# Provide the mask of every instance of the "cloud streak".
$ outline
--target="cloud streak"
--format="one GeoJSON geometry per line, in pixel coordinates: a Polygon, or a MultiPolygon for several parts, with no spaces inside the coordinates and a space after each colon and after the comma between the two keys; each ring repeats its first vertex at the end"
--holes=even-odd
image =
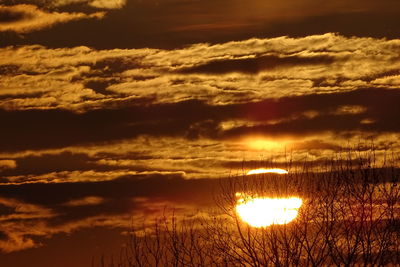
{"type": "Polygon", "coordinates": [[[256,102],[268,98],[279,98],[297,95],[327,94],[339,92],[347,92],[367,88],[398,89],[398,51],[400,44],[398,40],[390,40],[366,38],[348,38],[332,34],[298,38],[283,37],[268,39],[253,39],[215,45],[201,44],[177,50],[141,49],[128,49],[96,50],[85,47],[50,49],[40,46],[9,47],[0,49],[2,57],[1,65],[4,70],[9,70],[0,83],[2,100],[0,106],[4,109],[10,110],[63,108],[81,112],[87,110],[133,103],[161,104],[197,100],[216,105],[256,102]],[[381,51],[377,55],[374,51],[381,51]]]}
{"type": "Polygon", "coordinates": [[[105,13],[99,12],[88,14],[77,12],[70,13],[64,12],[50,12],[40,9],[36,6],[27,4],[20,4],[22,5],[6,6],[0,5],[0,32],[9,31],[20,33],[26,33],[52,27],[55,25],[83,19],[100,19],[104,17],[105,13]]]}
{"type": "Polygon", "coordinates": [[[0,207],[3,212],[0,219],[2,226],[1,232],[4,238],[0,239],[0,251],[7,253],[37,247],[42,245],[37,239],[46,239],[61,233],[70,233],[89,227],[101,227],[125,230],[132,226],[133,221],[135,227],[142,227],[142,215],[150,220],[166,212],[166,207],[170,208],[175,207],[177,213],[181,214],[199,206],[208,207],[213,200],[208,186],[216,184],[217,180],[187,180],[175,175],[166,175],[152,174],[146,179],[130,176],[121,177],[111,181],[51,184],[30,184],[20,185],[12,191],[0,185],[0,191],[4,197],[0,198],[0,207]]]}

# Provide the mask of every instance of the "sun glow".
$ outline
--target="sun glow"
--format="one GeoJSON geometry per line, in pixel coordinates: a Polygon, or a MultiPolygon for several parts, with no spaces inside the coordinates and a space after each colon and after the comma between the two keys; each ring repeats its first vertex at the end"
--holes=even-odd
{"type": "Polygon", "coordinates": [[[255,150],[280,150],[284,148],[290,144],[292,140],[282,138],[273,140],[264,138],[262,137],[251,137],[244,139],[244,141],[245,145],[246,144],[248,148],[255,150]]]}
{"type": "Polygon", "coordinates": [[[268,173],[285,174],[289,173],[288,172],[288,171],[283,169],[277,168],[266,169],[264,168],[260,168],[258,169],[254,169],[247,172],[247,175],[259,174],[268,173]]]}
{"type": "MultiPolygon", "coordinates": [[[[251,226],[256,227],[265,227],[276,224],[281,225],[286,224],[292,221],[297,217],[299,208],[302,206],[302,199],[296,197],[284,198],[268,198],[264,197],[256,198],[248,198],[242,196],[237,200],[236,211],[240,218],[245,222],[251,226]]],[[[237,196],[241,196],[240,192],[237,196]]]]}

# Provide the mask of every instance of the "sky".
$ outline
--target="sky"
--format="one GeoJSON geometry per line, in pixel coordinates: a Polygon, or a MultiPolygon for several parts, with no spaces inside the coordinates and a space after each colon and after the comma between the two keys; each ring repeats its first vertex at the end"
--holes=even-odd
{"type": "Polygon", "coordinates": [[[396,0],[329,0],[90,0],[0,0],[0,266],[86,266],[103,255],[117,255],[130,227],[161,214],[166,207],[172,207],[181,212],[193,215],[213,206],[213,192],[217,190],[219,182],[252,167],[284,167],[289,155],[294,167],[308,162],[317,164],[350,147],[363,149],[372,144],[380,156],[386,151],[399,152],[400,122],[400,2],[396,0]]]}

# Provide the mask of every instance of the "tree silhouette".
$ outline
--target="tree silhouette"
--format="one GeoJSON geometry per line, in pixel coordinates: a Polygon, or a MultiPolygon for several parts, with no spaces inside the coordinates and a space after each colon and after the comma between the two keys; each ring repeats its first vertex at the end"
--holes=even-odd
{"type": "Polygon", "coordinates": [[[399,172],[396,165],[398,161],[393,155],[378,158],[375,149],[372,147],[366,150],[361,148],[340,153],[317,167],[305,162],[300,168],[294,168],[289,160],[286,167],[291,171],[286,175],[271,174],[245,175],[237,175],[225,180],[221,180],[219,194],[215,196],[216,211],[209,212],[207,216],[193,218],[187,217],[180,217],[172,213],[159,218],[150,226],[132,230],[129,243],[116,266],[298,266],[369,266],[396,265],[400,264],[400,190],[398,184],[399,172]],[[235,211],[238,192],[245,193],[248,198],[265,195],[274,197],[299,196],[304,200],[296,220],[284,225],[274,225],[258,228],[252,227],[241,220],[235,211]]]}

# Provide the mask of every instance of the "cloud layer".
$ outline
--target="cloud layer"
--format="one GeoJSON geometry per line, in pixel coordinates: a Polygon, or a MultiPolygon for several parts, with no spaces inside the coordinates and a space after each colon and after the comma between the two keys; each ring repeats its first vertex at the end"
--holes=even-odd
{"type": "Polygon", "coordinates": [[[400,83],[399,62],[400,40],[352,37],[330,33],[297,38],[286,37],[258,38],[214,44],[202,43],[173,50],[149,48],[129,49],[98,49],[85,46],[54,48],[37,45],[10,46],[0,48],[0,122],[2,130],[0,134],[0,207],[3,228],[0,233],[0,248],[4,253],[42,246],[41,240],[95,226],[121,230],[129,227],[129,217],[159,214],[165,205],[177,206],[181,212],[212,206],[212,189],[218,189],[218,178],[224,179],[243,170],[244,161],[249,169],[260,166],[286,168],[289,155],[293,168],[307,164],[316,166],[350,146],[357,146],[362,151],[373,142],[378,157],[383,158],[389,147],[394,153],[399,153],[400,123],[399,119],[400,83]]]}
{"type": "Polygon", "coordinates": [[[39,9],[36,5],[20,4],[21,5],[5,6],[0,5],[0,32],[9,31],[20,33],[26,33],[40,30],[51,27],[55,25],[83,19],[101,19],[106,13],[99,12],[88,14],[77,12],[70,13],[66,12],[50,12],[39,9]]]}
{"type": "Polygon", "coordinates": [[[1,108],[9,110],[20,110],[33,108],[44,109],[62,108],[77,111],[112,106],[112,102],[120,104],[145,101],[153,104],[174,103],[191,100],[205,101],[210,104],[219,105],[238,103],[255,102],[265,99],[317,94],[341,93],[368,88],[395,89],[399,87],[398,61],[399,41],[367,38],[347,38],[333,34],[299,38],[284,37],[269,39],[257,39],[213,45],[201,44],[178,50],[132,49],[95,50],[85,47],[50,49],[40,46],[9,47],[0,49],[2,71],[5,75],[1,83],[1,108]]]}
{"type": "MultiPolygon", "coordinates": [[[[80,13],[88,14],[99,11],[107,12],[107,16],[100,20],[93,19],[79,20],[43,30],[21,35],[0,32],[2,42],[1,46],[39,44],[49,47],[56,47],[60,48],[85,45],[99,49],[129,48],[141,48],[146,47],[176,49],[192,44],[205,43],[219,44],[234,40],[246,40],[256,37],[260,38],[285,36],[300,37],[323,34],[327,32],[337,32],[345,36],[350,36],[398,39],[399,33],[399,17],[400,3],[392,0],[383,0],[378,2],[371,0],[336,1],[331,3],[323,3],[313,0],[300,0],[295,3],[291,0],[271,1],[250,0],[245,2],[238,0],[205,1],[169,0],[155,1],[151,0],[143,1],[131,0],[127,1],[115,0],[59,0],[55,1],[35,0],[21,0],[17,3],[33,4],[50,13],[55,12],[80,13]]],[[[11,6],[16,2],[12,0],[3,0],[4,5],[11,6]]]]}
{"type": "MultiPolygon", "coordinates": [[[[214,196],[231,177],[259,167],[288,169],[290,174],[305,166],[310,171],[321,172],[321,166],[340,164],[348,155],[348,149],[356,149],[358,155],[371,156],[369,149],[373,146],[377,164],[399,161],[400,107],[400,2],[396,0],[357,0],[337,1],[303,0],[220,0],[216,1],[164,0],[0,0],[0,265],[19,267],[35,264],[39,266],[80,267],[91,265],[92,255],[118,254],[123,237],[132,225],[141,227],[170,208],[191,218],[199,216],[208,217],[208,208],[215,208],[214,196]]],[[[349,163],[360,164],[353,159],[349,163]]]]}

